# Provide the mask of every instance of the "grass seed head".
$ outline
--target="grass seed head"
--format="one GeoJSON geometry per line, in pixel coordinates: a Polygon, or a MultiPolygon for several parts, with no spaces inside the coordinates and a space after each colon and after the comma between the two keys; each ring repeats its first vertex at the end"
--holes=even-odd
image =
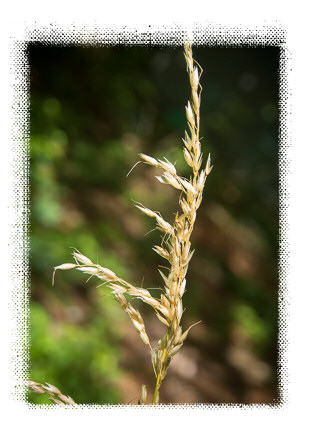
{"type": "Polygon", "coordinates": [[[188,103],[186,107],[186,114],[188,121],[194,129],[195,126],[195,123],[194,114],[191,107],[189,100],[188,103]]]}
{"type": "Polygon", "coordinates": [[[159,162],[154,158],[150,156],[140,153],[139,155],[147,164],[158,167],[159,166],[159,162]]]}
{"type": "Polygon", "coordinates": [[[80,266],[76,268],[78,269],[76,270],[78,270],[85,273],[93,275],[97,274],[99,271],[100,270],[96,267],[84,266],[80,266]]]}
{"type": "Polygon", "coordinates": [[[69,263],[64,263],[64,264],[54,267],[54,269],[52,277],[52,285],[54,285],[54,281],[56,270],[68,270],[72,269],[77,268],[77,264],[69,263]]]}
{"type": "Polygon", "coordinates": [[[74,251],[72,254],[75,260],[80,262],[86,265],[92,265],[93,263],[90,259],[83,255],[78,251],[74,251]]]}
{"type": "Polygon", "coordinates": [[[191,78],[192,81],[191,82],[192,89],[196,91],[198,89],[199,81],[199,74],[198,69],[196,66],[193,70],[193,72],[191,78]]]}
{"type": "Polygon", "coordinates": [[[151,217],[156,217],[157,215],[156,213],[149,209],[143,206],[135,205],[136,208],[137,206],[137,208],[148,216],[151,217]]]}
{"type": "MultiPolygon", "coordinates": [[[[210,153],[204,170],[200,171],[202,163],[202,154],[199,139],[199,118],[201,94],[202,88],[199,82],[201,74],[194,62],[192,54],[192,41],[190,37],[184,47],[184,51],[191,88],[191,99],[185,108],[189,133],[185,131],[183,154],[187,164],[192,170],[190,178],[183,178],[178,175],[174,164],[166,159],[162,160],[140,153],[140,157],[146,164],[163,169],[162,176],[155,176],[161,183],[170,185],[182,192],[179,202],[182,214],[176,213],[175,220],[173,226],[164,220],[160,214],[151,210],[140,204],[135,207],[148,216],[156,219],[157,228],[164,233],[161,246],[154,246],[153,250],[168,261],[170,267],[166,276],[160,269],[159,272],[164,282],[164,289],[160,299],[153,298],[148,290],[136,287],[117,276],[113,271],[93,262],[76,250],[72,254],[76,264],[67,263],[54,267],[53,280],[56,270],[76,269],[96,277],[106,282],[116,299],[130,318],[142,341],[150,348],[154,372],[157,379],[156,388],[153,399],[153,404],[159,401],[159,388],[165,376],[172,357],[179,351],[192,326],[183,333],[180,324],[184,310],[182,299],[186,286],[186,275],[189,262],[193,254],[190,250],[190,238],[196,217],[196,213],[201,203],[206,178],[212,170],[210,153]],[[153,308],[157,317],[167,328],[167,332],[158,343],[158,348],[153,350],[150,343],[141,314],[130,304],[134,297],[139,299],[153,308]],[[131,296],[128,302],[124,294],[131,296]]],[[[52,396],[51,400],[57,404],[76,404],[71,398],[62,394],[59,389],[48,384],[42,385],[35,382],[29,382],[29,388],[38,393],[47,392],[52,396]]],[[[147,399],[146,387],[142,385],[140,404],[145,404],[147,399]]]]}

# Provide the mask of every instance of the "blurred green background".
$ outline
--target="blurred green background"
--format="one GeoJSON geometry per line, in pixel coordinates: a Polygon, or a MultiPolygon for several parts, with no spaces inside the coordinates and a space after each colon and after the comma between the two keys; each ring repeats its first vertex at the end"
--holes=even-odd
{"type": "MultiPolygon", "coordinates": [[[[133,207],[135,200],[161,212],[171,223],[178,204],[178,193],[153,178],[157,171],[141,163],[126,177],[141,152],[160,158],[164,156],[175,163],[181,175],[190,174],[183,158],[181,139],[186,128],[185,107],[190,94],[182,48],[133,46],[92,47],[56,46],[32,43],[28,47],[31,81],[31,149],[30,153],[31,223],[30,378],[35,381],[52,383],[80,403],[112,404],[137,402],[142,384],[146,382],[150,393],[154,383],[149,354],[126,316],[104,286],[97,288],[99,282],[75,271],[57,271],[54,288],[51,284],[53,267],[71,260],[71,248],[75,247],[93,260],[111,269],[136,285],[152,288],[162,286],[156,267],[164,262],[152,250],[152,246],[159,243],[160,235],[153,228],[153,221],[133,207]]],[[[203,203],[199,211],[192,240],[196,252],[190,264],[184,301],[184,327],[202,319],[192,331],[180,353],[175,357],[161,390],[161,401],[165,403],[271,403],[279,400],[277,379],[278,291],[278,77],[279,49],[275,47],[196,47],[193,54],[204,70],[202,77],[201,133],[204,158],[211,152],[214,168],[207,181],[203,203]]],[[[161,326],[149,309],[138,305],[145,317],[148,334],[155,340],[161,335],[161,326]]],[[[48,396],[30,395],[29,400],[35,403],[47,403],[48,396]]]]}

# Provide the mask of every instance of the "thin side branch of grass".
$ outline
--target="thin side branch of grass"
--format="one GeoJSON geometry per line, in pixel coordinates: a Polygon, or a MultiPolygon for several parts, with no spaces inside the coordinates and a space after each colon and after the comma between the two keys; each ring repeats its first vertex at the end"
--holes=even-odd
{"type": "Polygon", "coordinates": [[[26,384],[30,391],[39,394],[47,393],[51,396],[49,400],[51,400],[54,404],[61,405],[66,405],[77,406],[77,405],[72,398],[61,393],[61,391],[56,387],[48,383],[43,384],[32,381],[27,381],[26,384]]]}

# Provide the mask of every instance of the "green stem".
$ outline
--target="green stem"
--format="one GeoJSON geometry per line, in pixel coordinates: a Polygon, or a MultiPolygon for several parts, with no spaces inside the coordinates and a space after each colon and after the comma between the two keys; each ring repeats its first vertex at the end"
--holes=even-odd
{"type": "Polygon", "coordinates": [[[160,381],[161,374],[159,373],[156,381],[156,385],[154,394],[153,398],[152,405],[155,405],[156,403],[156,401],[158,394],[159,389],[160,381]]]}
{"type": "Polygon", "coordinates": [[[170,328],[168,328],[166,342],[166,344],[164,348],[162,359],[160,365],[160,369],[159,373],[157,377],[155,389],[152,402],[152,405],[155,405],[159,393],[159,389],[161,384],[161,376],[162,372],[161,371],[163,368],[165,361],[167,350],[168,342],[170,335],[170,328]]]}

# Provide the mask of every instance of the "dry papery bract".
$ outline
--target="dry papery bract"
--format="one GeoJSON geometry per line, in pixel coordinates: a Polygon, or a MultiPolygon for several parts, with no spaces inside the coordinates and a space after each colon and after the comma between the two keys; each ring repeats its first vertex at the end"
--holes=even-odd
{"type": "MultiPolygon", "coordinates": [[[[161,174],[155,177],[163,184],[171,186],[180,191],[179,203],[180,209],[176,214],[173,225],[168,222],[161,216],[160,212],[152,210],[140,204],[135,206],[144,214],[155,219],[157,229],[162,232],[161,245],[155,245],[152,249],[169,263],[168,273],[158,270],[164,282],[164,287],[159,298],[154,298],[147,289],[136,287],[118,276],[113,271],[94,262],[75,249],[72,254],[74,262],[60,265],[54,268],[53,279],[57,270],[67,270],[74,269],[97,278],[107,284],[116,300],[128,315],[143,342],[150,350],[155,378],[155,389],[152,399],[152,405],[159,403],[159,390],[164,379],[172,358],[181,348],[192,326],[183,332],[181,324],[183,312],[183,297],[186,287],[186,277],[188,266],[194,252],[191,248],[190,237],[193,229],[197,211],[202,201],[202,195],[206,179],[212,168],[209,154],[203,170],[201,167],[203,162],[199,133],[201,87],[200,83],[201,69],[192,57],[192,42],[187,42],[184,46],[184,52],[191,89],[191,98],[186,107],[186,113],[188,129],[183,140],[183,153],[186,162],[191,169],[191,174],[189,178],[184,178],[178,175],[175,165],[165,158],[161,160],[141,153],[140,157],[142,162],[161,170],[161,174]],[[157,318],[165,327],[166,331],[164,336],[159,340],[156,348],[152,347],[146,329],[144,321],[139,311],[132,306],[133,299],[138,299],[150,306],[154,311],[157,318]]],[[[41,392],[45,391],[54,396],[52,400],[56,403],[56,395],[65,403],[65,396],[60,397],[60,392],[54,393],[51,385],[34,384],[32,388],[41,392]]],[[[143,384],[139,404],[147,404],[147,390],[143,384]]]]}

